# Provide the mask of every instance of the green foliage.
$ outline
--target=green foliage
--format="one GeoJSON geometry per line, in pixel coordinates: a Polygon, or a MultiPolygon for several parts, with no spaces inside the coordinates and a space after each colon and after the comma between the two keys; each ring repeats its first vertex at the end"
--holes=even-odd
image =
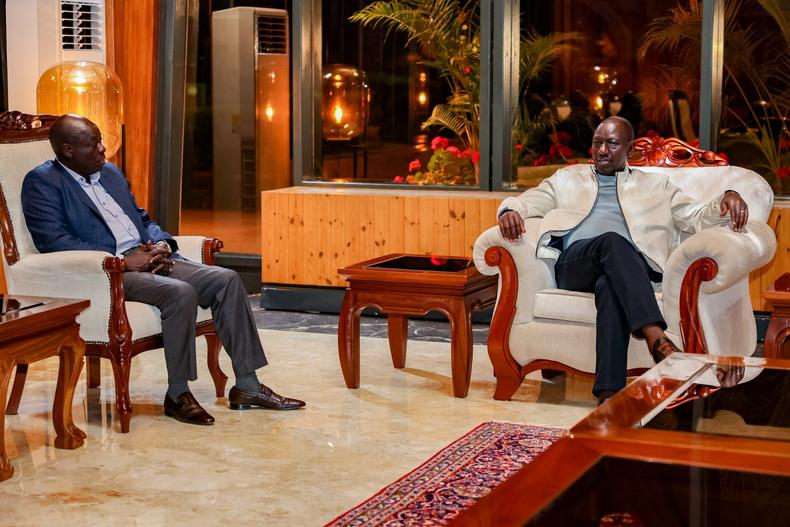
{"type": "MultiPolygon", "coordinates": [[[[756,147],[763,157],[752,166],[764,175],[777,191],[782,191],[782,179],[788,174],[790,159],[783,147],[788,142],[788,130],[784,127],[777,133],[769,124],[769,118],[783,121],[790,113],[790,10],[787,0],[725,0],[724,23],[725,46],[724,61],[724,84],[727,92],[735,95],[724,99],[724,118],[733,119],[748,130],[740,140],[756,147]],[[772,28],[742,26],[737,14],[746,3],[762,7],[776,23],[780,31],[781,38],[776,37],[772,28]],[[749,129],[747,119],[734,110],[738,106],[750,109],[748,119],[758,124],[758,129],[749,129]],[[754,101],[766,101],[761,110],[754,107],[754,101]]],[[[662,66],[662,72],[640,85],[644,107],[648,112],[666,108],[664,94],[673,89],[680,89],[686,92],[694,108],[699,107],[699,58],[701,38],[702,9],[701,0],[689,0],[688,8],[678,5],[671,9],[666,17],[656,19],[648,27],[638,53],[639,60],[645,60],[653,53],[667,53],[675,57],[675,64],[662,66]]]]}
{"type": "MultiPolygon", "coordinates": [[[[433,126],[440,126],[454,132],[465,150],[479,151],[480,119],[480,45],[479,0],[383,0],[374,2],[352,15],[350,20],[368,27],[381,27],[391,31],[404,31],[411,41],[418,43],[425,58],[421,63],[437,70],[450,86],[451,94],[446,103],[434,106],[430,117],[421,125],[423,129],[433,126]]],[[[532,32],[520,41],[520,96],[525,96],[531,82],[548,69],[561,54],[571,49],[583,38],[577,33],[557,33],[544,36],[532,32]]],[[[523,111],[515,124],[517,131],[544,125],[541,117],[534,123],[529,123],[529,116],[523,111]]]]}
{"type": "Polygon", "coordinates": [[[434,151],[427,165],[427,171],[418,171],[410,177],[407,181],[422,185],[474,185],[476,180],[475,168],[471,160],[443,148],[439,148],[434,151]]]}
{"type": "Polygon", "coordinates": [[[384,0],[371,3],[351,16],[349,20],[371,28],[382,27],[390,31],[401,31],[407,34],[410,42],[418,43],[425,58],[421,63],[437,70],[450,86],[452,94],[446,104],[434,107],[432,114],[423,126],[439,125],[447,128],[457,135],[465,149],[479,150],[479,64],[480,60],[479,37],[478,0],[384,0]]]}

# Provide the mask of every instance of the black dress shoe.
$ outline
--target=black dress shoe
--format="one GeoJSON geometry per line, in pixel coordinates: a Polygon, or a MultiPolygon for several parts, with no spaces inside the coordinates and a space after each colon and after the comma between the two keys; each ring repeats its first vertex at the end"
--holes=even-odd
{"type": "Polygon", "coordinates": [[[212,425],[215,421],[213,417],[204,410],[191,393],[187,391],[177,397],[177,401],[174,402],[169,396],[165,396],[164,407],[164,414],[184,423],[199,425],[212,425]]]}
{"type": "Polygon", "coordinates": [[[243,390],[235,386],[230,390],[228,398],[230,409],[239,410],[251,409],[255,407],[279,410],[293,410],[305,407],[305,402],[298,400],[284,397],[274,392],[264,384],[260,384],[257,392],[243,390]]]}

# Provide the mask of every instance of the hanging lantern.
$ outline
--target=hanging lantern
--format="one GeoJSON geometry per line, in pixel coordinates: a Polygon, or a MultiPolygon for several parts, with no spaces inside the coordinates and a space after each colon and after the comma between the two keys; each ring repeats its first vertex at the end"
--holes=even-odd
{"type": "Polygon", "coordinates": [[[322,112],[322,123],[323,137],[327,140],[350,140],[363,134],[367,116],[367,105],[369,101],[369,92],[364,72],[352,66],[346,65],[332,65],[324,68],[322,82],[323,91],[322,112]]]}
{"type": "Polygon", "coordinates": [[[93,62],[78,61],[80,62],[64,62],[51,67],[42,74],[37,84],[37,112],[58,115],[69,113],[80,115],[89,119],[97,125],[101,132],[107,158],[114,156],[121,146],[121,126],[123,121],[122,98],[122,89],[120,80],[114,72],[104,64],[93,62]]]}

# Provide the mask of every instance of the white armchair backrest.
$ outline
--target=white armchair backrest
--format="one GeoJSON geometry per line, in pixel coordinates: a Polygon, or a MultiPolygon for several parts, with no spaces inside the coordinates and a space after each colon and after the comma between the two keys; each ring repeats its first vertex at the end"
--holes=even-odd
{"type": "MultiPolygon", "coordinates": [[[[5,205],[8,212],[11,225],[11,230],[18,255],[20,259],[30,254],[38,253],[27,227],[22,210],[21,197],[22,184],[27,173],[40,164],[53,158],[53,153],[49,141],[47,139],[17,143],[0,144],[0,189],[5,200],[5,205]]],[[[2,258],[4,268],[7,269],[8,264],[6,258],[2,258]]]]}

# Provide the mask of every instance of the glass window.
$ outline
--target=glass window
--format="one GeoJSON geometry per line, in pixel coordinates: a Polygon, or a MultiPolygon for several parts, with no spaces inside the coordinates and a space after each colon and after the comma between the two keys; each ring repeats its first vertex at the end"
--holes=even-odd
{"type": "Polygon", "coordinates": [[[787,117],[790,112],[790,20],[785,3],[771,0],[740,2],[725,10],[725,28],[724,71],[721,127],[717,145],[720,152],[726,154],[731,164],[751,168],[765,177],[777,194],[790,194],[790,141],[787,125],[787,117]]]}
{"type": "Polygon", "coordinates": [[[567,163],[587,163],[593,131],[601,120],[612,115],[623,116],[633,124],[637,137],[648,135],[673,136],[692,142],[697,139],[699,109],[700,19],[688,14],[689,23],[684,25],[673,17],[666,1],[658,0],[597,2],[592,0],[539,2],[531,0],[521,0],[521,30],[520,107],[513,131],[513,171],[503,184],[507,188],[525,188],[534,186],[567,163]],[[684,45],[673,53],[662,39],[668,32],[697,32],[697,43],[684,45]]]}
{"type": "Polygon", "coordinates": [[[477,187],[479,183],[479,10],[476,2],[455,1],[450,8],[439,9],[432,1],[411,2],[417,6],[412,10],[398,9],[399,2],[373,2],[366,0],[321,0],[321,87],[320,110],[321,126],[314,127],[320,149],[316,154],[314,173],[305,176],[304,181],[372,183],[398,183],[404,185],[447,185],[477,187]]]}
{"type": "Polygon", "coordinates": [[[291,135],[291,77],[290,0],[199,0],[196,62],[187,89],[180,233],[214,236],[225,241],[224,252],[260,254],[261,226],[260,191],[290,186],[292,182],[291,135]]]}

